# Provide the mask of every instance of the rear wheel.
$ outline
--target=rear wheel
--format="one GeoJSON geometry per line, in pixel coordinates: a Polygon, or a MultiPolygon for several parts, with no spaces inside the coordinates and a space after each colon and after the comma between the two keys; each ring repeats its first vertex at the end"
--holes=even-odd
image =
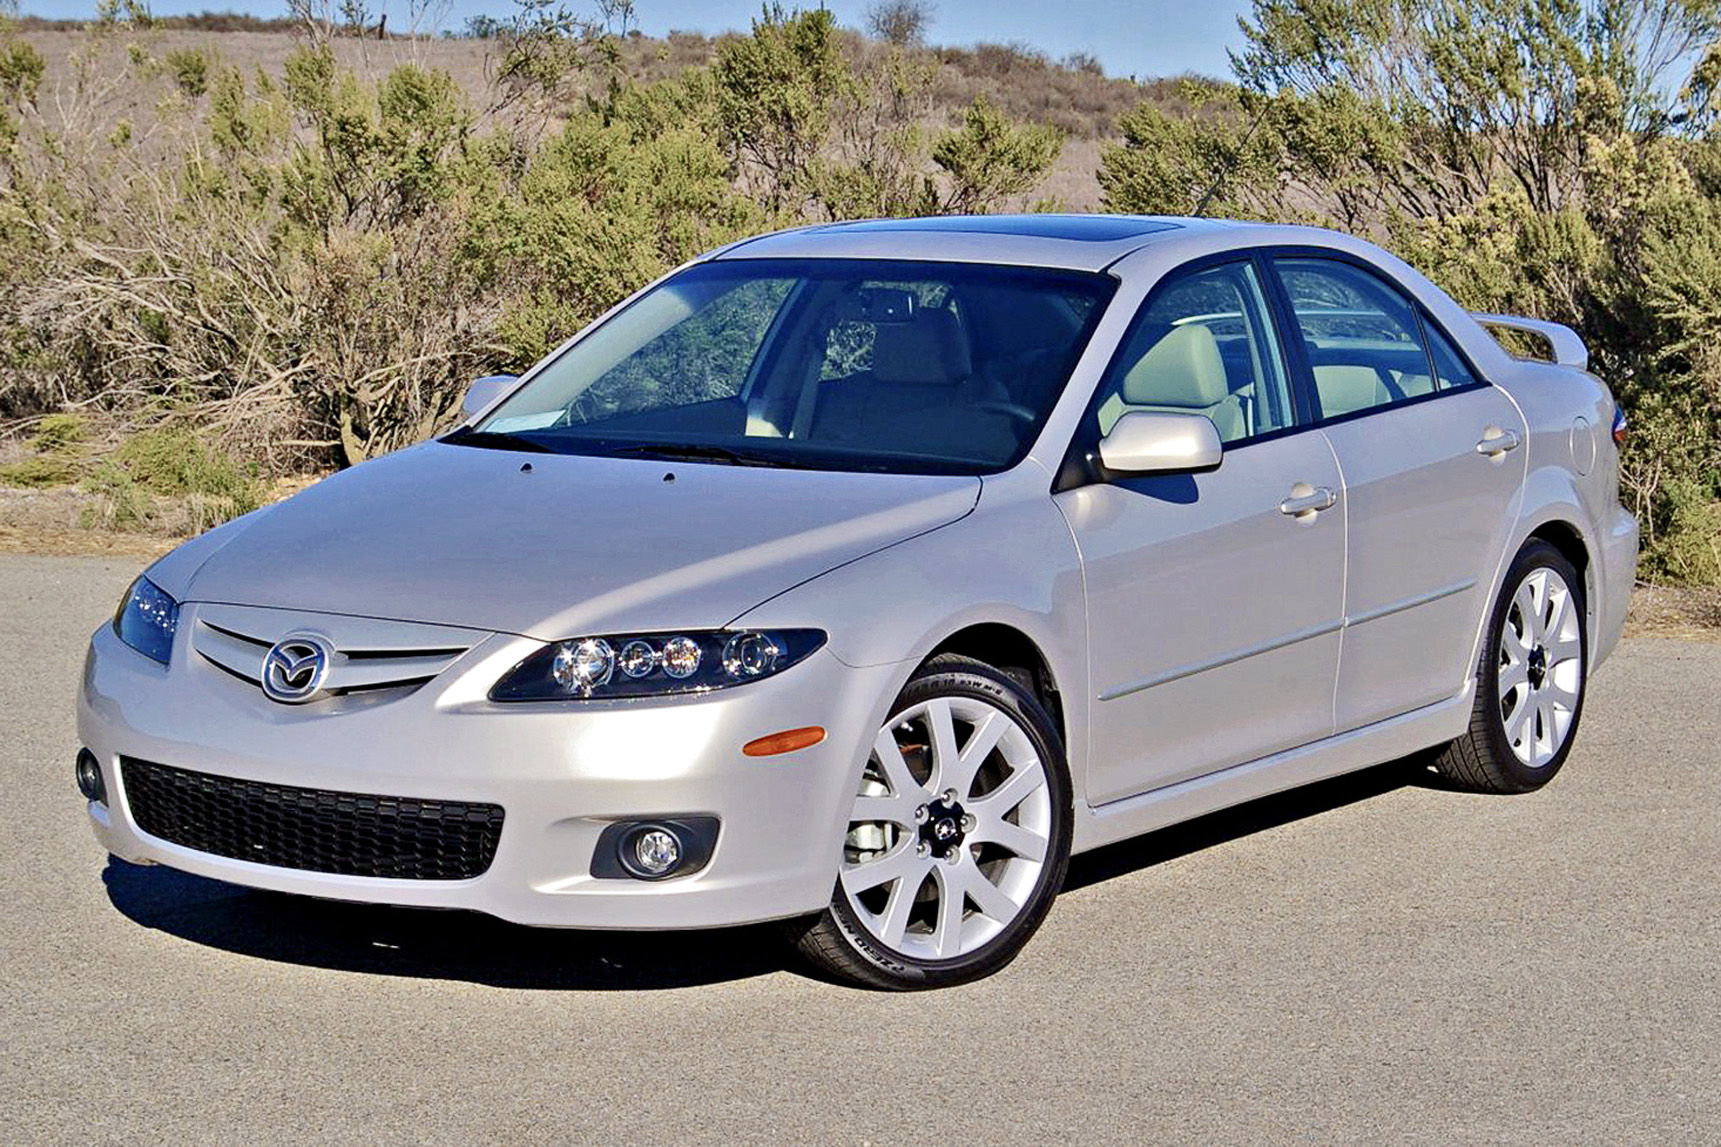
{"type": "Polygon", "coordinates": [[[1071,800],[1061,745],[1050,719],[1036,699],[1011,678],[977,661],[946,654],[930,662],[907,684],[875,741],[854,799],[832,904],[816,919],[799,924],[798,948],[815,963],[841,978],[869,987],[901,990],[947,986],[988,975],[1007,964],[1035,931],[1061,884],[1069,857],[1071,800]]]}
{"type": "Polygon", "coordinates": [[[1581,577],[1566,558],[1546,542],[1532,541],[1520,551],[1505,580],[1490,621],[1477,674],[1477,694],[1469,731],[1446,747],[1434,762],[1437,769],[1459,787],[1479,792],[1520,793],[1540,788],[1559,770],[1572,748],[1581,715],[1587,676],[1586,605],[1581,577]]]}

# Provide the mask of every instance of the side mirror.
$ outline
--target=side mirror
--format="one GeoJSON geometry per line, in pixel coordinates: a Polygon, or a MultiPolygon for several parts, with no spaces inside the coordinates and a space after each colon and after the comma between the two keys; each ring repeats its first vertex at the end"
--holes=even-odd
{"type": "Polygon", "coordinates": [[[464,397],[462,410],[465,416],[470,417],[485,408],[518,381],[519,376],[511,374],[499,374],[479,378],[470,385],[464,397]]]}
{"type": "Polygon", "coordinates": [[[1202,415],[1132,410],[1123,414],[1098,445],[1099,458],[1107,470],[1132,474],[1200,471],[1217,467],[1222,460],[1223,448],[1213,421],[1202,415]]]}

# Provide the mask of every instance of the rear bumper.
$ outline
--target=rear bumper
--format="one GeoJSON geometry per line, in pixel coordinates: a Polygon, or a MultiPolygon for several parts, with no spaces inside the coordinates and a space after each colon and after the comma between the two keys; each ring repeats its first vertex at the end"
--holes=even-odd
{"type": "Polygon", "coordinates": [[[1595,610],[1595,633],[1592,638],[1593,652],[1591,664],[1592,669],[1600,666],[1616,647],[1624,629],[1634,586],[1638,558],[1639,526],[1634,516],[1622,506],[1616,505],[1612,517],[1602,523],[1603,532],[1599,540],[1599,592],[1595,610]]]}
{"type": "Polygon", "coordinates": [[[635,929],[697,928],[747,923],[815,911],[828,904],[837,871],[849,802],[868,746],[891,697],[895,666],[853,670],[824,650],[776,678],[696,698],[641,704],[496,705],[483,698],[489,682],[536,644],[500,635],[471,650],[448,672],[409,697],[332,716],[267,701],[255,687],[199,662],[181,643],[168,670],[128,649],[105,626],[93,636],[77,712],[80,737],[102,765],[108,804],[88,806],[97,839],[114,855],[252,887],[344,900],[469,909],[529,925],[635,929]],[[506,814],[492,862],[482,875],[462,880],[393,879],[302,871],[198,852],[142,831],[127,803],[122,755],[212,775],[294,787],[501,805],[506,814]],[[699,872],[655,882],[594,877],[590,869],[601,832],[616,821],[693,815],[715,816],[722,822],[712,860],[699,872]],[[747,758],[740,745],[765,734],[817,723],[829,731],[823,744],[776,757],[747,758]]]}

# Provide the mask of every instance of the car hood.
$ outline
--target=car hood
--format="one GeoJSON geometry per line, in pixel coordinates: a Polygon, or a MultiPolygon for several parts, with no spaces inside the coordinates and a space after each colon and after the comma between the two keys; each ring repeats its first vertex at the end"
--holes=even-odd
{"type": "Polygon", "coordinates": [[[241,604],[437,623],[555,639],[586,632],[643,631],[722,626],[772,596],[821,573],[966,515],[978,501],[979,478],[861,474],[495,451],[433,442],[365,463],[189,543],[151,569],[150,577],[180,600],[241,604]]]}

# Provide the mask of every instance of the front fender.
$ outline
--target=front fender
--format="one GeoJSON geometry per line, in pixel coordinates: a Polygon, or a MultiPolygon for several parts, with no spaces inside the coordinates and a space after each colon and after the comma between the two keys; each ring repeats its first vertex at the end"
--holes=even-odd
{"type": "Polygon", "coordinates": [[[816,577],[750,610],[733,624],[750,628],[822,627],[830,634],[829,649],[839,659],[855,667],[894,665],[893,693],[881,702],[887,707],[917,666],[952,635],[980,623],[1009,626],[1023,634],[1040,650],[1064,701],[1067,750],[1078,793],[1086,749],[1088,683],[1086,605],[1080,558],[1069,529],[1048,495],[1049,478],[1030,464],[1022,473],[987,479],[978,508],[967,517],[816,577]]]}

